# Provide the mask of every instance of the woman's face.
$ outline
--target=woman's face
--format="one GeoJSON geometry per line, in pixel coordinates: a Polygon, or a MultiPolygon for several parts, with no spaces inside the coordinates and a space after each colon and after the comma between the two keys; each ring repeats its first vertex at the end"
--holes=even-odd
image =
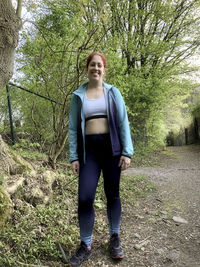
{"type": "Polygon", "coordinates": [[[102,81],[103,79],[103,78],[105,71],[104,65],[101,57],[97,55],[94,55],[92,58],[92,59],[89,64],[87,69],[88,77],[89,81],[102,81]]]}

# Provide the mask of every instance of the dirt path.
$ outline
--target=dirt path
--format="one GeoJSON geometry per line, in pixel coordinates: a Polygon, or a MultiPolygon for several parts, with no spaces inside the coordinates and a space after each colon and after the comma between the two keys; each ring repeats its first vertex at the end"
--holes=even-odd
{"type": "MultiPolygon", "coordinates": [[[[166,153],[161,157],[159,166],[151,167],[142,167],[132,168],[126,171],[126,174],[145,174],[157,189],[151,193],[145,198],[139,199],[132,211],[124,207],[123,212],[122,231],[121,235],[126,256],[123,261],[116,265],[127,267],[140,267],[144,266],[149,267],[200,267],[200,171],[200,145],[181,147],[172,147],[168,148],[166,153]],[[185,220],[184,223],[174,221],[174,216],[178,217],[178,219],[185,220]]],[[[105,251],[103,248],[100,263],[92,259],[83,266],[96,266],[107,267],[114,266],[117,264],[110,260],[108,255],[105,255],[105,251]]]]}

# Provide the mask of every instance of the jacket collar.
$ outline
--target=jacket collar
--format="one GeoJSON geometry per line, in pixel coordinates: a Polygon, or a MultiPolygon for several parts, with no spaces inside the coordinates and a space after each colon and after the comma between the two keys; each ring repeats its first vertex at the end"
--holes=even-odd
{"type": "MultiPolygon", "coordinates": [[[[81,99],[83,102],[83,98],[86,92],[88,86],[88,82],[87,82],[83,84],[77,89],[72,93],[78,95],[81,99]]],[[[112,85],[108,84],[104,82],[103,81],[103,86],[106,90],[107,93],[112,87],[112,85]]]]}

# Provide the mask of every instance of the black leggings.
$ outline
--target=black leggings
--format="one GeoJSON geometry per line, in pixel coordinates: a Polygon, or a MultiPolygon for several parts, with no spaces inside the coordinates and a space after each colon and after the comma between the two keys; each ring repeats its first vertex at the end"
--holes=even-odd
{"type": "Polygon", "coordinates": [[[120,156],[112,156],[111,144],[109,134],[97,134],[93,135],[86,135],[86,163],[80,163],[79,183],[78,214],[80,230],[81,241],[85,242],[87,246],[90,246],[92,241],[92,234],[94,222],[94,217],[95,217],[93,205],[96,191],[101,171],[103,172],[104,184],[104,189],[107,200],[107,213],[110,229],[110,236],[114,233],[119,233],[120,227],[121,207],[121,203],[119,193],[119,189],[121,169],[122,168],[118,167],[120,156]]]}

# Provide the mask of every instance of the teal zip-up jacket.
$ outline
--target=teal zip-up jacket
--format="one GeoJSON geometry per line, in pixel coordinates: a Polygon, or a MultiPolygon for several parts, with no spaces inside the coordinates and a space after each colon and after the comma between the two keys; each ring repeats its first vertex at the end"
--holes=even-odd
{"type": "MultiPolygon", "coordinates": [[[[103,82],[104,90],[106,96],[107,106],[107,111],[109,128],[112,151],[113,156],[122,155],[129,157],[132,157],[133,153],[133,148],[128,119],[126,108],[121,94],[119,90],[113,86],[109,84],[103,82]]],[[[88,83],[85,83],[73,92],[70,105],[69,124],[69,142],[70,162],[77,160],[83,160],[85,163],[85,158],[86,154],[85,149],[85,120],[83,112],[83,106],[84,96],[87,89],[88,83]]]]}

